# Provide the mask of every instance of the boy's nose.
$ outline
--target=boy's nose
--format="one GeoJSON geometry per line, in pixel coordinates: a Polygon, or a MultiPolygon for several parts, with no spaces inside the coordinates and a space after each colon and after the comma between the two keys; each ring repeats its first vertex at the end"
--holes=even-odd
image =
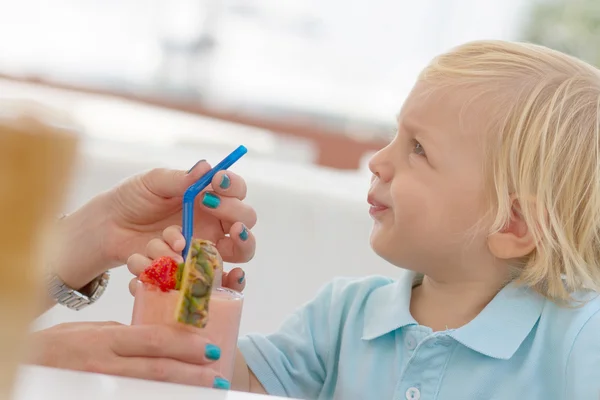
{"type": "Polygon", "coordinates": [[[390,161],[387,152],[387,147],[378,152],[373,156],[369,162],[369,168],[373,175],[383,181],[388,182],[392,180],[394,170],[393,165],[390,161]]]}

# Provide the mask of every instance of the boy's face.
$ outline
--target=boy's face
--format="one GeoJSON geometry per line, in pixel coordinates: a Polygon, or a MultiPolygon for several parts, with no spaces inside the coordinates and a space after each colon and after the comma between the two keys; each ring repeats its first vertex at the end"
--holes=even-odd
{"type": "Polygon", "coordinates": [[[398,118],[398,130],[394,140],[371,159],[370,166],[373,175],[369,199],[374,225],[371,236],[371,244],[376,253],[393,264],[426,273],[441,266],[449,271],[457,271],[452,265],[460,266],[483,261],[486,247],[486,225],[479,230],[475,229],[487,210],[484,194],[484,166],[482,108],[468,103],[469,94],[456,89],[439,89],[427,94],[428,84],[417,83],[403,106],[398,118]]]}

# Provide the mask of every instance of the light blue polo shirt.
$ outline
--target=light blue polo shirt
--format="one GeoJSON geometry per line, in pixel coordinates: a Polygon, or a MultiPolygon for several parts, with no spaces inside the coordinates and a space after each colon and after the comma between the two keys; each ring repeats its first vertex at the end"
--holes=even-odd
{"type": "Polygon", "coordinates": [[[269,394],[304,399],[376,400],[399,399],[435,400],[542,399],[600,400],[600,297],[594,296],[583,306],[576,308],[562,308],[532,291],[512,284],[504,288],[473,321],[458,329],[436,332],[415,322],[409,311],[413,273],[406,273],[399,281],[377,276],[360,279],[338,279],[329,284],[310,302],[291,315],[277,332],[267,336],[252,334],[240,339],[239,346],[247,363],[269,394]]]}

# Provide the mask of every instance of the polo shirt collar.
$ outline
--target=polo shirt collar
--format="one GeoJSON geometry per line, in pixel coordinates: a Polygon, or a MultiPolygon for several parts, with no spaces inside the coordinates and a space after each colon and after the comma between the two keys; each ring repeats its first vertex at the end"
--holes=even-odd
{"type": "MultiPolygon", "coordinates": [[[[448,335],[465,346],[477,352],[490,357],[501,359],[507,359],[511,358],[534,327],[539,319],[546,302],[545,298],[528,288],[520,287],[514,283],[510,283],[499,292],[477,317],[461,328],[447,331],[448,335]]],[[[418,324],[410,313],[410,305],[411,291],[416,274],[408,270],[398,280],[389,284],[378,288],[371,293],[366,302],[362,340],[372,340],[406,326],[418,324]]]]}
{"type": "Polygon", "coordinates": [[[410,313],[410,301],[413,282],[416,274],[410,271],[404,271],[401,277],[396,281],[378,288],[371,292],[366,302],[364,313],[365,313],[362,339],[367,340],[371,340],[408,325],[419,325],[410,313]]]}
{"type": "Polygon", "coordinates": [[[547,300],[539,294],[528,288],[520,286],[514,283],[510,283],[499,292],[477,317],[466,325],[451,332],[450,336],[467,347],[482,354],[499,359],[509,360],[518,349],[537,323],[547,300]]]}

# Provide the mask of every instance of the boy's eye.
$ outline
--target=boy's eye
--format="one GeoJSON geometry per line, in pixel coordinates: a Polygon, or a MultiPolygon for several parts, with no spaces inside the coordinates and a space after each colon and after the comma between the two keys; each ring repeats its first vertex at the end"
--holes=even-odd
{"type": "Polygon", "coordinates": [[[413,143],[413,152],[418,155],[422,156],[426,156],[425,151],[423,147],[418,141],[414,140],[413,143]]]}

